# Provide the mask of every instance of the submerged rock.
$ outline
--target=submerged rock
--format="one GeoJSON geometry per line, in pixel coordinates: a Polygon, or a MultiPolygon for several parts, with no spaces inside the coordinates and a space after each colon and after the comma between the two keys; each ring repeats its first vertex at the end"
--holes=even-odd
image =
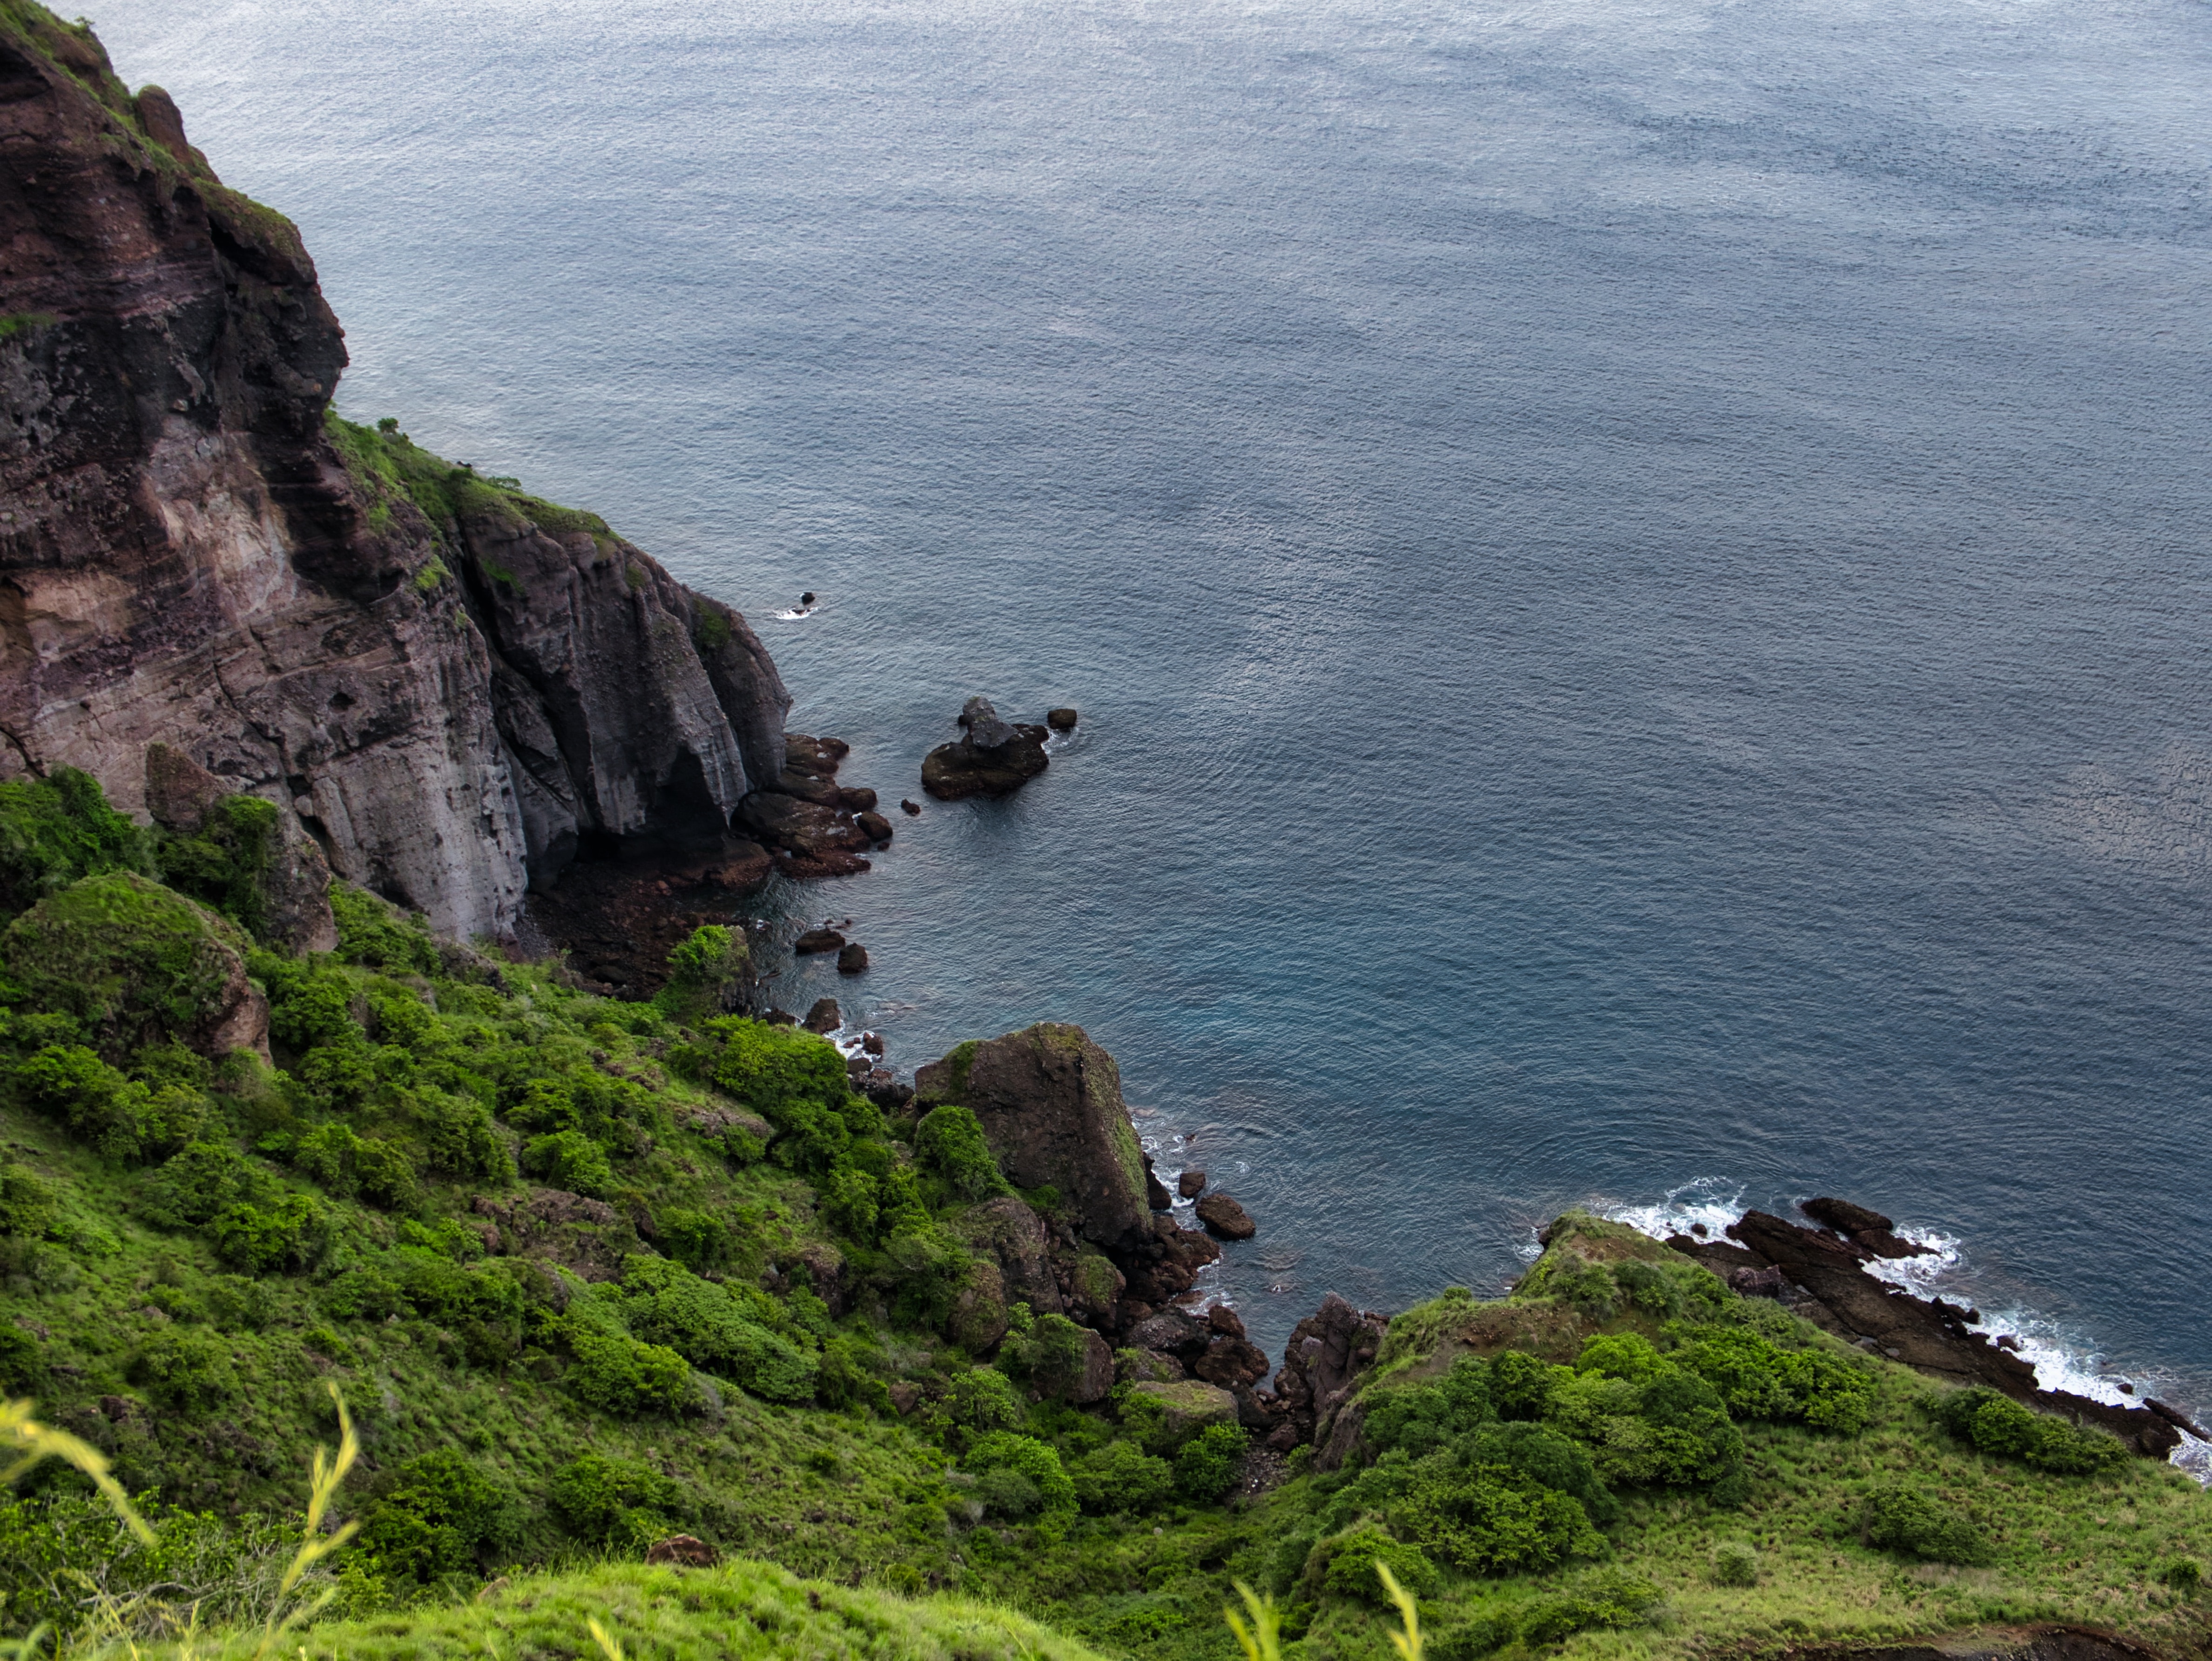
{"type": "Polygon", "coordinates": [[[835,928],[823,928],[807,931],[798,937],[793,945],[794,952],[800,955],[810,955],[836,952],[845,945],[845,937],[835,928]]]}

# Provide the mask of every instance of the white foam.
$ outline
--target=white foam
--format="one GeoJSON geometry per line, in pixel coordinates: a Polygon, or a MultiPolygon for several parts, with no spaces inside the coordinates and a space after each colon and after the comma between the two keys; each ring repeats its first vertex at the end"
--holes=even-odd
{"type": "Polygon", "coordinates": [[[1692,1234],[1695,1226],[1702,1225],[1709,1238],[1723,1238],[1728,1227],[1743,1216],[1745,1184],[1723,1177],[1701,1177],[1668,1190],[1660,1202],[1638,1206],[1612,1203],[1599,1208],[1599,1214],[1662,1240],[1674,1233],[1692,1234]]]}
{"type": "Polygon", "coordinates": [[[814,614],[818,607],[794,607],[771,611],[769,614],[772,618],[787,621],[802,620],[814,614]]]}
{"type": "MultiPolygon", "coordinates": [[[[2116,1374],[2103,1368],[2094,1345],[2030,1308],[2011,1305],[1981,1308],[1981,1321],[1972,1329],[1992,1338],[2010,1337],[2018,1355],[2034,1367],[2038,1386],[2114,1405],[2142,1406],[2146,1396],[2161,1394],[2156,1378],[2116,1374]],[[2118,1388],[2123,1381],[2133,1386],[2132,1394],[2118,1388]]],[[[1743,1214],[1743,1185],[1720,1177],[1700,1177],[1672,1189],[1657,1203],[1641,1205],[1611,1204],[1599,1208],[1601,1214],[1661,1239],[1702,1221],[1714,1238],[1743,1214]]],[[[1936,1229],[1905,1225],[1894,1230],[1902,1239],[1929,1249],[1923,1254],[1903,1259],[1876,1259],[1863,1265],[1869,1275],[1918,1297],[1972,1305],[1971,1263],[1960,1238],[1936,1229]]],[[[2204,1486],[2212,1487],[2212,1443],[2185,1435],[2170,1461],[2204,1486]]],[[[1533,1229],[1520,1254],[1531,1262],[1539,1253],[1533,1229]]]]}

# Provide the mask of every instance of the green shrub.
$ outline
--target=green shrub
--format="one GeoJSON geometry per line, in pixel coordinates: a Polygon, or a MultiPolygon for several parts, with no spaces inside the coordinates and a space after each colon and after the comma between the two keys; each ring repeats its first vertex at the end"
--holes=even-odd
{"type": "Polygon", "coordinates": [[[836,1111],[849,1091],[843,1056],[824,1037],[799,1029],[776,1026],[737,1016],[706,1021],[703,1030],[715,1045],[707,1072],[710,1081],[781,1129],[778,1114],[810,1105],[836,1111]]]}
{"type": "Polygon", "coordinates": [[[243,970],[245,940],[234,926],[184,897],[131,872],[118,871],[88,877],[41,900],[12,922],[0,943],[7,972],[40,1007],[67,1013],[99,1037],[96,1047],[112,1057],[173,1037],[201,1034],[228,1007],[230,989],[243,970]]]}
{"type": "Polygon", "coordinates": [[[289,964],[270,964],[258,957],[254,964],[270,997],[270,1033],[278,1043],[297,1051],[349,1038],[364,1043],[367,1036],[352,1013],[354,989],[352,983],[338,971],[301,972],[289,964]]]}
{"type": "MultiPolygon", "coordinates": [[[[1089,1336],[1085,1329],[1061,1314],[1048,1312],[1028,1321],[1025,1329],[1011,1333],[1000,1349],[997,1365],[1018,1378],[1025,1378],[1035,1390],[1048,1399],[1066,1400],[1081,1384],[1089,1352],[1089,1336]]],[[[1026,1305],[1015,1305],[1026,1314],[1026,1305]]]]}
{"type": "Polygon", "coordinates": [[[161,1405],[187,1413],[203,1410],[233,1396],[240,1386],[224,1344],[210,1333],[168,1328],[154,1332],[140,1347],[129,1368],[130,1378],[161,1405]]]}
{"type": "Polygon", "coordinates": [[[712,1212],[672,1207],[659,1214],[659,1245],[668,1256],[696,1272],[714,1269],[726,1262],[732,1255],[732,1237],[728,1225],[722,1217],[712,1212]]]}
{"type": "Polygon", "coordinates": [[[1468,1572],[1505,1574],[1551,1570],[1577,1556],[1599,1556],[1605,1548],[1581,1502],[1498,1467],[1455,1469],[1440,1465],[1425,1470],[1405,1499],[1391,1508],[1391,1522],[1399,1536],[1419,1544],[1437,1559],[1468,1572]]]}
{"type": "Polygon", "coordinates": [[[988,1367],[975,1367],[956,1373],[950,1382],[936,1415],[952,1431],[979,1434],[1012,1428],[1022,1421],[1022,1410],[1011,1382],[1002,1374],[988,1367]]]}
{"type": "Polygon", "coordinates": [[[957,1200],[978,1201],[1012,1192],[1000,1171],[978,1121],[970,1109],[957,1104],[947,1104],[933,1110],[917,1126],[915,1136],[915,1158],[921,1168],[939,1180],[949,1195],[957,1200]]]}
{"type": "Polygon", "coordinates": [[[839,1233],[856,1240],[871,1243],[877,1237],[879,1189],[876,1179],[847,1156],[839,1158],[817,1185],[823,1216],[839,1233]]]}
{"type": "Polygon", "coordinates": [[[110,1067],[91,1050],[79,1046],[48,1046],[15,1067],[15,1083],[26,1100],[106,1157],[127,1163],[159,1157],[180,1147],[204,1126],[209,1116],[209,1104],[199,1094],[168,1085],[156,1091],[110,1067]]]}
{"type": "Polygon", "coordinates": [[[2184,1597],[2193,1597],[2201,1590],[2205,1577],[2203,1565],[2199,1560],[2185,1555],[2171,1558],[2160,1567],[2156,1577],[2160,1583],[2184,1597]]]}
{"type": "Polygon", "coordinates": [[[269,927],[266,878],[276,844],[279,811],[274,804],[254,795],[233,794],[212,805],[198,831],[191,835],[161,837],[155,842],[155,858],[164,883],[214,909],[258,938],[266,938],[269,927]]]}
{"type": "Polygon", "coordinates": [[[1748,1540],[1723,1541],[1715,1548],[1712,1555],[1712,1573],[1716,1583],[1725,1586],[1747,1587],[1756,1585],[1759,1578],[1759,1556],[1755,1547],[1748,1540]]]}
{"type": "Polygon", "coordinates": [[[673,1412],[689,1405],[693,1396],[689,1366],[679,1354],[666,1347],[641,1342],[628,1336],[572,1324],[569,1338],[573,1360],[567,1377],[570,1387],[580,1399],[604,1410],[623,1416],[673,1412]]]}
{"type": "Polygon", "coordinates": [[[42,1387],[48,1377],[43,1349],[31,1334],[11,1323],[0,1323],[0,1390],[12,1394],[33,1391],[42,1387]]]}
{"type": "Polygon", "coordinates": [[[513,1182],[517,1167],[507,1140],[483,1103],[426,1085],[396,1092],[398,1104],[414,1122],[430,1167],[455,1180],[501,1188],[513,1182]]]}
{"type": "MultiPolygon", "coordinates": [[[[1035,1439],[1007,1431],[995,1431],[977,1438],[963,1457],[963,1467],[982,1478],[997,1472],[1012,1473],[1030,1487],[1037,1497],[1036,1506],[1047,1514],[1072,1512],[1077,1506],[1077,1492],[1054,1450],[1035,1439]]],[[[1011,1490],[1005,1490],[1008,1498],[1019,1498],[1011,1490]]]]}
{"type": "Polygon", "coordinates": [[[228,1142],[196,1141],[186,1146],[141,1181],[142,1208],[148,1219],[159,1226],[181,1230],[203,1227],[236,1205],[250,1202],[273,1204],[282,1197],[282,1190],[266,1168],[246,1158],[228,1142]]]}
{"type": "Polygon", "coordinates": [[[402,916],[380,898],[348,884],[334,880],[330,885],[330,901],[339,938],[337,955],[344,961],[400,972],[434,975],[441,966],[437,945],[422,924],[402,916]]]}
{"type": "Polygon", "coordinates": [[[1322,1595],[1355,1599],[1379,1607],[1388,1607],[1391,1600],[1375,1568],[1378,1561],[1386,1565],[1404,1589],[1419,1598],[1434,1595],[1440,1578],[1433,1563],[1418,1547],[1401,1542],[1379,1525],[1366,1522],[1315,1544],[1306,1568],[1308,1585],[1322,1595]]]}
{"type": "Polygon", "coordinates": [[[1587,1340],[1574,1367],[1578,1374],[1595,1373],[1605,1378],[1641,1382],[1651,1379],[1668,1369],[1668,1365],[1648,1340],[1633,1334],[1593,1336],[1587,1340]]]}
{"type": "Polygon", "coordinates": [[[1456,1461],[1462,1469],[1492,1471],[1567,1495],[1577,1500],[1593,1524],[1604,1524],[1617,1516],[1619,1506],[1600,1476],[1590,1452],[1581,1445],[1547,1426],[1522,1421],[1482,1427],[1455,1445],[1456,1461]]]}
{"type": "Polygon", "coordinates": [[[668,954],[669,980],[654,1001],[656,1007],[675,1021],[695,1022],[720,1012],[729,989],[744,975],[749,965],[749,952],[744,934],[717,924],[700,927],[668,954]]]}
{"type": "Polygon", "coordinates": [[[84,877],[112,871],[146,872],[150,868],[144,835],[129,818],[109,806],[96,780],[78,769],[61,766],[42,780],[16,780],[0,784],[0,916],[11,916],[84,877]]]}
{"type": "Polygon", "coordinates": [[[1084,1512],[1103,1514],[1125,1512],[1139,1513],[1151,1511],[1166,1500],[1175,1487],[1175,1471],[1166,1460],[1146,1452],[1136,1442],[1119,1439],[1077,1460],[1068,1469],[1078,1500],[1084,1512]]]}
{"type": "Polygon", "coordinates": [[[1714,1388],[1693,1374],[1666,1367],[1641,1382],[1591,1372],[1559,1384],[1552,1394],[1546,1420],[1591,1448],[1598,1473],[1608,1482],[1642,1486],[1675,1486],[1741,1481],[1742,1439],[1714,1388]]]}
{"type": "Polygon", "coordinates": [[[1399,1449],[1418,1457],[1490,1421],[1495,1415],[1490,1395],[1489,1368],[1479,1357],[1460,1356],[1436,1384],[1404,1386],[1377,1393],[1369,1404],[1363,1435],[1376,1453],[1399,1449]]]}
{"type": "Polygon", "coordinates": [[[675,1483],[641,1462],[594,1455],[583,1456],[555,1473],[548,1495],[554,1516],[568,1532],[591,1544],[641,1549],[668,1533],[670,1515],[677,1506],[679,1493],[675,1483]]]}
{"type": "Polygon", "coordinates": [[[562,1131],[534,1138],[524,1147],[520,1164],[522,1170],[554,1187],[588,1197],[605,1198],[615,1190],[616,1178],[605,1149],[581,1132],[562,1131]]]}
{"type": "Polygon", "coordinates": [[[58,1213],[53,1187],[19,1165],[0,1165],[0,1234],[34,1239],[44,1238],[54,1225],[58,1213]]]}
{"type": "Polygon", "coordinates": [[[1875,1390],[1870,1373],[1846,1359],[1818,1350],[1786,1350],[1764,1336],[1737,1326],[1674,1329],[1678,1335],[1691,1339],[1670,1354],[1669,1360],[1705,1379],[1718,1390],[1729,1412],[1736,1419],[1801,1420],[1818,1429],[1850,1435],[1863,1429],[1872,1413],[1875,1390]]]}
{"type": "Polygon", "coordinates": [[[750,1302],[728,1287],[702,1279],[668,1259],[635,1256],[626,1259],[621,1299],[621,1315],[633,1335],[649,1343],[666,1347],[702,1368],[731,1378],[751,1393],[770,1400],[802,1402],[814,1398],[818,1365],[804,1349],[763,1323],[769,1304],[764,1295],[752,1291],[750,1302]]]}
{"type": "Polygon", "coordinates": [[[1601,1569],[1585,1573],[1561,1591],[1538,1598],[1524,1608],[1516,1623],[1517,1638],[1529,1646],[1556,1643],[1574,1633],[1595,1628],[1628,1628],[1648,1623],[1661,1601],[1656,1586],[1619,1569],[1601,1569]]]}
{"type": "Polygon", "coordinates": [[[1247,1433],[1236,1424],[1219,1423],[1207,1427],[1183,1445],[1174,1459],[1174,1474],[1177,1491],[1199,1504],[1218,1501],[1238,1480],[1250,1448],[1247,1433]]]}
{"type": "Polygon", "coordinates": [[[386,1574],[429,1584],[485,1566],[500,1552],[511,1548],[520,1536],[520,1509],[511,1489],[456,1450],[441,1449],[422,1456],[400,1468],[398,1486],[369,1509],[361,1532],[361,1545],[386,1574]]]}
{"type": "Polygon", "coordinates": [[[328,1243],[329,1219],[324,1208],[307,1196],[293,1194],[267,1207],[251,1204],[234,1205],[215,1219],[210,1231],[216,1254],[226,1262],[248,1274],[307,1269],[319,1261],[328,1243]]]}
{"type": "Polygon", "coordinates": [[[1939,1421],[1954,1435],[1990,1455],[2014,1459],[2034,1468],[2061,1475],[2094,1475],[2117,1469],[2131,1457],[2118,1439],[2098,1428],[2075,1426],[2052,1415],[2038,1413],[1987,1386],[1973,1386],[1945,1396],[1936,1409],[1939,1421]]]}
{"type": "Polygon", "coordinates": [[[1869,1545],[1951,1564],[1971,1566],[1987,1563],[1994,1554],[1981,1528],[1968,1517],[1945,1507],[1918,1489],[1898,1483],[1879,1488],[1869,1496],[1865,1511],[1865,1536],[1869,1545]]]}
{"type": "Polygon", "coordinates": [[[1541,1419],[1548,1406],[1552,1392],[1565,1372],[1522,1351],[1506,1350],[1492,1359],[1488,1372],[1489,1395],[1498,1418],[1510,1421],[1541,1419]]]}
{"type": "Polygon", "coordinates": [[[387,1210],[410,1210],[420,1200],[420,1189],[413,1164],[401,1146],[379,1138],[362,1138],[343,1123],[320,1126],[301,1140],[294,1153],[295,1167],[335,1196],[360,1198],[387,1210]]]}

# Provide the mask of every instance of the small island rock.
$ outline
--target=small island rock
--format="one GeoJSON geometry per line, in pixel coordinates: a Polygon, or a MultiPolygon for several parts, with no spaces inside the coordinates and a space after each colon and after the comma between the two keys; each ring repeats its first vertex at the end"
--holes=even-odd
{"type": "Polygon", "coordinates": [[[839,952],[836,960],[836,968],[841,974],[855,975],[866,971],[869,963],[868,955],[865,947],[856,942],[846,944],[839,952]]]}
{"type": "Polygon", "coordinates": [[[837,1001],[825,997],[816,1001],[802,1024],[805,1030],[823,1035],[842,1026],[842,1019],[837,1001]]]}
{"type": "Polygon", "coordinates": [[[988,700],[979,697],[969,699],[958,720],[965,736],[931,751],[923,762],[922,782],[926,792],[942,800],[956,800],[972,795],[1001,797],[1011,794],[1047,768],[1043,727],[1006,723],[988,700]]]}
{"type": "Polygon", "coordinates": [[[1073,730],[1078,724],[1079,712],[1074,707],[1058,707],[1048,711],[1046,717],[1047,724],[1054,732],[1064,733],[1073,730]]]}
{"type": "Polygon", "coordinates": [[[1206,1174],[1203,1170],[1186,1170],[1181,1173],[1177,1180],[1177,1191],[1182,1199],[1194,1199],[1203,1193],[1207,1180],[1206,1174]]]}
{"type": "Polygon", "coordinates": [[[1225,1193],[1216,1192],[1201,1199],[1196,1208],[1198,1216],[1208,1232],[1224,1239],[1242,1240],[1251,1238],[1256,1233],[1256,1226],[1239,1203],[1225,1193]]]}
{"type": "Polygon", "coordinates": [[[836,952],[845,945],[845,937],[835,928],[821,928],[809,930],[799,936],[793,944],[793,951],[800,956],[836,952]]]}

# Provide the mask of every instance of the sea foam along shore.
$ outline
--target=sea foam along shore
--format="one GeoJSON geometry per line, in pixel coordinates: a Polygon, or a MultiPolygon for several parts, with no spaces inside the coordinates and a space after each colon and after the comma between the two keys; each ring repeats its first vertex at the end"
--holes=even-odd
{"type": "MultiPolygon", "coordinates": [[[[2150,1396],[2172,1399],[2181,1382],[2159,1368],[2123,1372],[2110,1369],[2094,1342],[2008,1294],[1981,1296],[1989,1290],[1961,1237],[1937,1227],[1900,1222],[1899,1236],[1929,1249],[1926,1256],[1869,1262],[1866,1272],[1922,1299],[1942,1298],[1979,1309],[1978,1329],[1994,1339],[2009,1339],[2014,1352],[2035,1368],[2038,1382],[2044,1389],[2066,1391],[2117,1406],[2139,1405],[2150,1396]]],[[[1746,1214],[1747,1185],[1728,1177],[1700,1177],[1666,1190],[1660,1201],[1640,1203],[1594,1201],[1590,1209],[1656,1238],[1698,1232],[1718,1239],[1746,1214]]],[[[2212,1443],[2185,1434],[2169,1460],[2206,1487],[2212,1487],[2212,1443]]]]}

